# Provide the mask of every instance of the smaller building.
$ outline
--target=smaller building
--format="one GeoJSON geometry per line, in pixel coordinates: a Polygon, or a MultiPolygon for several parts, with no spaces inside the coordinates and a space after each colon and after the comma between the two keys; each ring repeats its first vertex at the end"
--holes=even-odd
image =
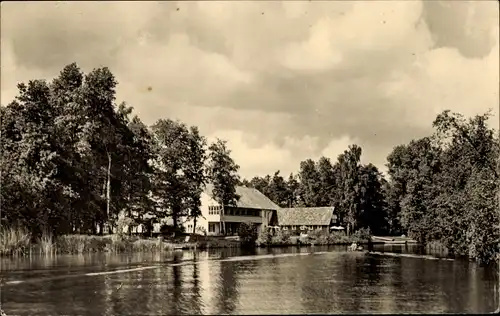
{"type": "Polygon", "coordinates": [[[278,224],[281,230],[285,230],[299,232],[314,230],[321,230],[325,232],[329,232],[332,225],[336,225],[338,217],[334,212],[334,207],[306,207],[302,208],[282,208],[277,210],[278,224]]]}

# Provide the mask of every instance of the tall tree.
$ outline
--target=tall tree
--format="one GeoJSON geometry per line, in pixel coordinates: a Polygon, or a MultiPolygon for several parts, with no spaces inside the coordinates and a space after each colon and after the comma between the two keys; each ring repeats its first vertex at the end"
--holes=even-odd
{"type": "Polygon", "coordinates": [[[332,206],[334,197],[334,192],[336,184],[335,181],[335,176],[333,166],[329,158],[321,157],[317,164],[317,170],[319,177],[320,185],[319,189],[318,206],[332,206]]]}
{"type": "Polygon", "coordinates": [[[287,185],[284,179],[280,174],[279,170],[274,173],[269,184],[269,193],[268,197],[280,207],[287,207],[289,195],[287,185]]]}
{"type": "Polygon", "coordinates": [[[265,177],[253,177],[250,182],[250,186],[256,189],[265,195],[269,197],[270,195],[270,185],[271,179],[270,175],[266,175],[265,177]]]}
{"type": "Polygon", "coordinates": [[[180,217],[185,216],[189,216],[188,212],[191,207],[194,213],[199,205],[200,188],[204,179],[201,166],[204,160],[203,145],[203,140],[195,127],[189,130],[185,124],[178,121],[159,119],[152,127],[155,143],[155,155],[154,164],[155,168],[154,191],[155,198],[159,207],[156,212],[157,217],[164,217],[171,216],[173,220],[173,227],[177,228],[180,217]]]}
{"type": "Polygon", "coordinates": [[[289,177],[286,184],[287,186],[288,197],[287,202],[287,207],[296,207],[299,201],[298,202],[299,196],[299,191],[300,185],[298,181],[297,182],[297,177],[292,173],[290,173],[289,177]]]}
{"type": "Polygon", "coordinates": [[[230,155],[231,151],[227,148],[226,141],[218,139],[209,146],[207,173],[209,181],[213,184],[213,194],[214,198],[222,207],[223,214],[226,206],[236,206],[237,203],[240,197],[236,192],[236,187],[240,181],[238,175],[239,165],[236,164],[230,155]]]}
{"type": "Polygon", "coordinates": [[[321,186],[320,181],[320,177],[317,171],[316,166],[313,160],[308,159],[300,163],[299,178],[300,187],[299,190],[300,198],[300,202],[303,206],[310,207],[314,207],[319,206],[321,197],[320,196],[320,188],[321,186]]]}
{"type": "Polygon", "coordinates": [[[360,160],[362,149],[356,145],[350,145],[348,149],[338,157],[339,175],[340,179],[338,184],[342,191],[339,206],[340,215],[347,224],[347,234],[357,229],[360,209],[360,184],[359,180],[360,160]]]}
{"type": "Polygon", "coordinates": [[[359,182],[360,180],[360,211],[359,218],[360,226],[370,228],[371,232],[378,235],[385,234],[388,230],[385,202],[382,185],[382,175],[373,164],[360,166],[359,182]]]}
{"type": "Polygon", "coordinates": [[[189,193],[187,200],[187,206],[190,212],[189,215],[193,220],[193,231],[196,231],[197,218],[201,216],[201,195],[203,191],[203,188],[206,183],[205,165],[207,157],[206,152],[206,139],[199,133],[198,128],[193,126],[190,130],[188,141],[189,144],[188,149],[188,155],[186,163],[187,164],[185,174],[188,185],[189,193]]]}

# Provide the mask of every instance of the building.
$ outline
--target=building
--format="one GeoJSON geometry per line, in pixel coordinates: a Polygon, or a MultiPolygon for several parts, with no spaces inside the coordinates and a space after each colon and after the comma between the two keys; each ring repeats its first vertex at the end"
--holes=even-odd
{"type": "Polygon", "coordinates": [[[236,235],[239,227],[241,223],[253,223],[257,224],[258,230],[265,229],[269,226],[273,226],[277,225],[277,211],[279,207],[257,189],[240,186],[236,186],[236,194],[240,196],[236,206],[232,207],[226,206],[222,207],[213,197],[213,185],[207,185],[204,190],[201,196],[201,216],[197,218],[196,231],[193,231],[194,223],[192,219],[185,220],[183,224],[186,233],[192,233],[212,235],[236,235]]]}
{"type": "Polygon", "coordinates": [[[308,207],[304,208],[282,208],[277,210],[278,224],[281,230],[298,231],[316,230],[320,229],[325,232],[329,232],[332,225],[337,224],[338,218],[336,214],[334,214],[334,207],[308,207]]]}

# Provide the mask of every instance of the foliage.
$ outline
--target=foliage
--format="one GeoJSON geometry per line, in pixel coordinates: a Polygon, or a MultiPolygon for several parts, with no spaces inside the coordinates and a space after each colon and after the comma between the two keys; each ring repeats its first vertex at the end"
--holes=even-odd
{"type": "Polygon", "coordinates": [[[354,233],[352,237],[353,239],[353,241],[360,242],[367,242],[371,241],[372,234],[371,233],[370,228],[361,228],[354,233]]]}
{"type": "MultiPolygon", "coordinates": [[[[239,166],[233,159],[225,141],[218,139],[207,148],[206,140],[195,127],[169,119],[161,119],[148,128],[125,103],[117,103],[115,91],[118,83],[109,69],[102,67],[84,74],[75,63],[64,67],[57,77],[49,81],[37,79],[18,84],[18,95],[6,106],[0,106],[0,172],[2,187],[0,198],[2,210],[1,254],[25,253],[30,241],[35,242],[49,254],[54,249],[67,248],[80,253],[92,249],[106,249],[116,251],[133,248],[134,241],[122,236],[115,241],[98,242],[88,237],[71,237],[76,244],[72,249],[66,235],[103,233],[105,226],[114,227],[122,234],[120,215],[124,214],[129,222],[144,223],[151,229],[152,219],[144,220],[148,213],[158,218],[173,217],[172,232],[181,232],[180,219],[184,217],[196,220],[201,214],[201,195],[206,182],[212,182],[215,199],[223,206],[234,206],[239,200],[235,187],[242,184],[256,188],[281,207],[308,207],[333,206],[341,224],[347,226],[347,236],[341,232],[324,235],[312,232],[315,242],[330,243],[337,240],[366,239],[369,234],[406,234],[425,245],[440,244],[453,254],[473,258],[484,264],[498,257],[500,240],[498,193],[500,144],[497,132],[488,127],[490,112],[470,118],[446,110],[433,121],[434,134],[395,147],[387,158],[388,178],[384,178],[373,164],[361,164],[362,148],[353,144],[337,157],[321,157],[316,161],[308,159],[300,163],[298,172],[284,179],[279,170],[270,175],[239,181],[239,166]]],[[[271,237],[265,231],[258,241],[274,244],[291,242],[288,233],[279,232],[271,237]]],[[[250,240],[258,239],[252,232],[250,240]]]]}
{"type": "Polygon", "coordinates": [[[207,173],[208,171],[208,178],[213,185],[213,196],[220,205],[227,206],[235,206],[240,197],[236,192],[236,187],[240,182],[238,174],[239,167],[230,156],[231,152],[228,148],[225,141],[218,139],[209,146],[207,173]]]}
{"type": "MultiPolygon", "coordinates": [[[[55,235],[76,232],[95,232],[98,225],[102,228],[105,222],[112,222],[124,206],[147,200],[145,196],[148,181],[146,163],[147,141],[132,131],[128,119],[131,109],[114,103],[116,80],[107,68],[95,69],[85,76],[74,63],[63,69],[58,77],[51,82],[32,80],[18,85],[19,94],[14,101],[1,109],[2,123],[1,129],[2,212],[8,224],[29,227],[33,237],[40,237],[45,230],[55,235]],[[141,181],[143,189],[130,185],[141,181]]],[[[139,125],[140,121],[136,118],[132,121],[139,125]]]]}
{"type": "Polygon", "coordinates": [[[391,177],[389,202],[393,213],[398,213],[400,223],[410,236],[425,245],[435,243],[445,246],[449,253],[472,258],[481,263],[487,263],[495,258],[499,252],[500,235],[498,209],[498,174],[495,167],[495,162],[498,158],[499,141],[492,129],[488,128],[487,123],[490,114],[477,115],[467,120],[458,114],[445,111],[436,117],[433,125],[436,130],[432,136],[423,138],[395,148],[388,158],[389,173],[391,177]]]}
{"type": "Polygon", "coordinates": [[[205,179],[204,172],[205,154],[204,150],[205,140],[199,133],[196,127],[189,128],[183,123],[178,121],[159,119],[152,127],[155,157],[154,162],[155,167],[153,195],[158,206],[154,213],[158,218],[172,217],[174,227],[178,227],[178,219],[183,216],[191,216],[195,218],[200,216],[200,197],[205,179]]]}
{"type": "Polygon", "coordinates": [[[272,241],[273,234],[270,230],[264,229],[263,229],[259,231],[258,236],[256,240],[256,245],[259,246],[263,246],[270,245],[272,241]]]}
{"type": "Polygon", "coordinates": [[[242,241],[242,245],[254,245],[258,238],[258,228],[256,224],[252,223],[241,223],[239,226],[238,231],[238,235],[240,238],[241,243],[242,241]]]}

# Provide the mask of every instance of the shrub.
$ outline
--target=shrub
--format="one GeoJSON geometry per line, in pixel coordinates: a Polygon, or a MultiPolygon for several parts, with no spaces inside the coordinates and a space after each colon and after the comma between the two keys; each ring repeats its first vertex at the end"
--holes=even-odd
{"type": "Polygon", "coordinates": [[[287,245],[291,244],[291,235],[289,231],[278,230],[275,236],[272,236],[271,240],[271,244],[276,245],[287,245]]]}
{"type": "Polygon", "coordinates": [[[268,230],[266,230],[262,229],[259,233],[256,241],[256,245],[259,246],[263,246],[270,245],[272,242],[272,237],[273,237],[272,233],[268,230]]]}
{"type": "Polygon", "coordinates": [[[243,246],[244,245],[254,245],[257,240],[258,236],[258,232],[257,225],[253,223],[241,223],[238,229],[238,235],[243,246]]]}
{"type": "Polygon", "coordinates": [[[335,232],[331,232],[328,236],[328,240],[329,244],[335,244],[350,243],[352,239],[343,232],[333,231],[335,232]]]}
{"type": "Polygon", "coordinates": [[[367,242],[371,240],[371,232],[369,228],[360,228],[362,229],[358,229],[352,236],[352,241],[357,242],[367,242]]]}
{"type": "Polygon", "coordinates": [[[175,233],[176,235],[184,233],[184,228],[183,226],[179,226],[176,228],[175,229],[173,225],[169,225],[165,224],[160,227],[160,233],[163,235],[169,235],[169,236],[175,233]]]}
{"type": "Polygon", "coordinates": [[[122,235],[124,235],[128,233],[129,232],[124,232],[124,228],[127,227],[130,229],[132,226],[137,225],[136,221],[133,219],[129,217],[122,217],[124,218],[119,218],[117,222],[117,234],[122,235]]]}

